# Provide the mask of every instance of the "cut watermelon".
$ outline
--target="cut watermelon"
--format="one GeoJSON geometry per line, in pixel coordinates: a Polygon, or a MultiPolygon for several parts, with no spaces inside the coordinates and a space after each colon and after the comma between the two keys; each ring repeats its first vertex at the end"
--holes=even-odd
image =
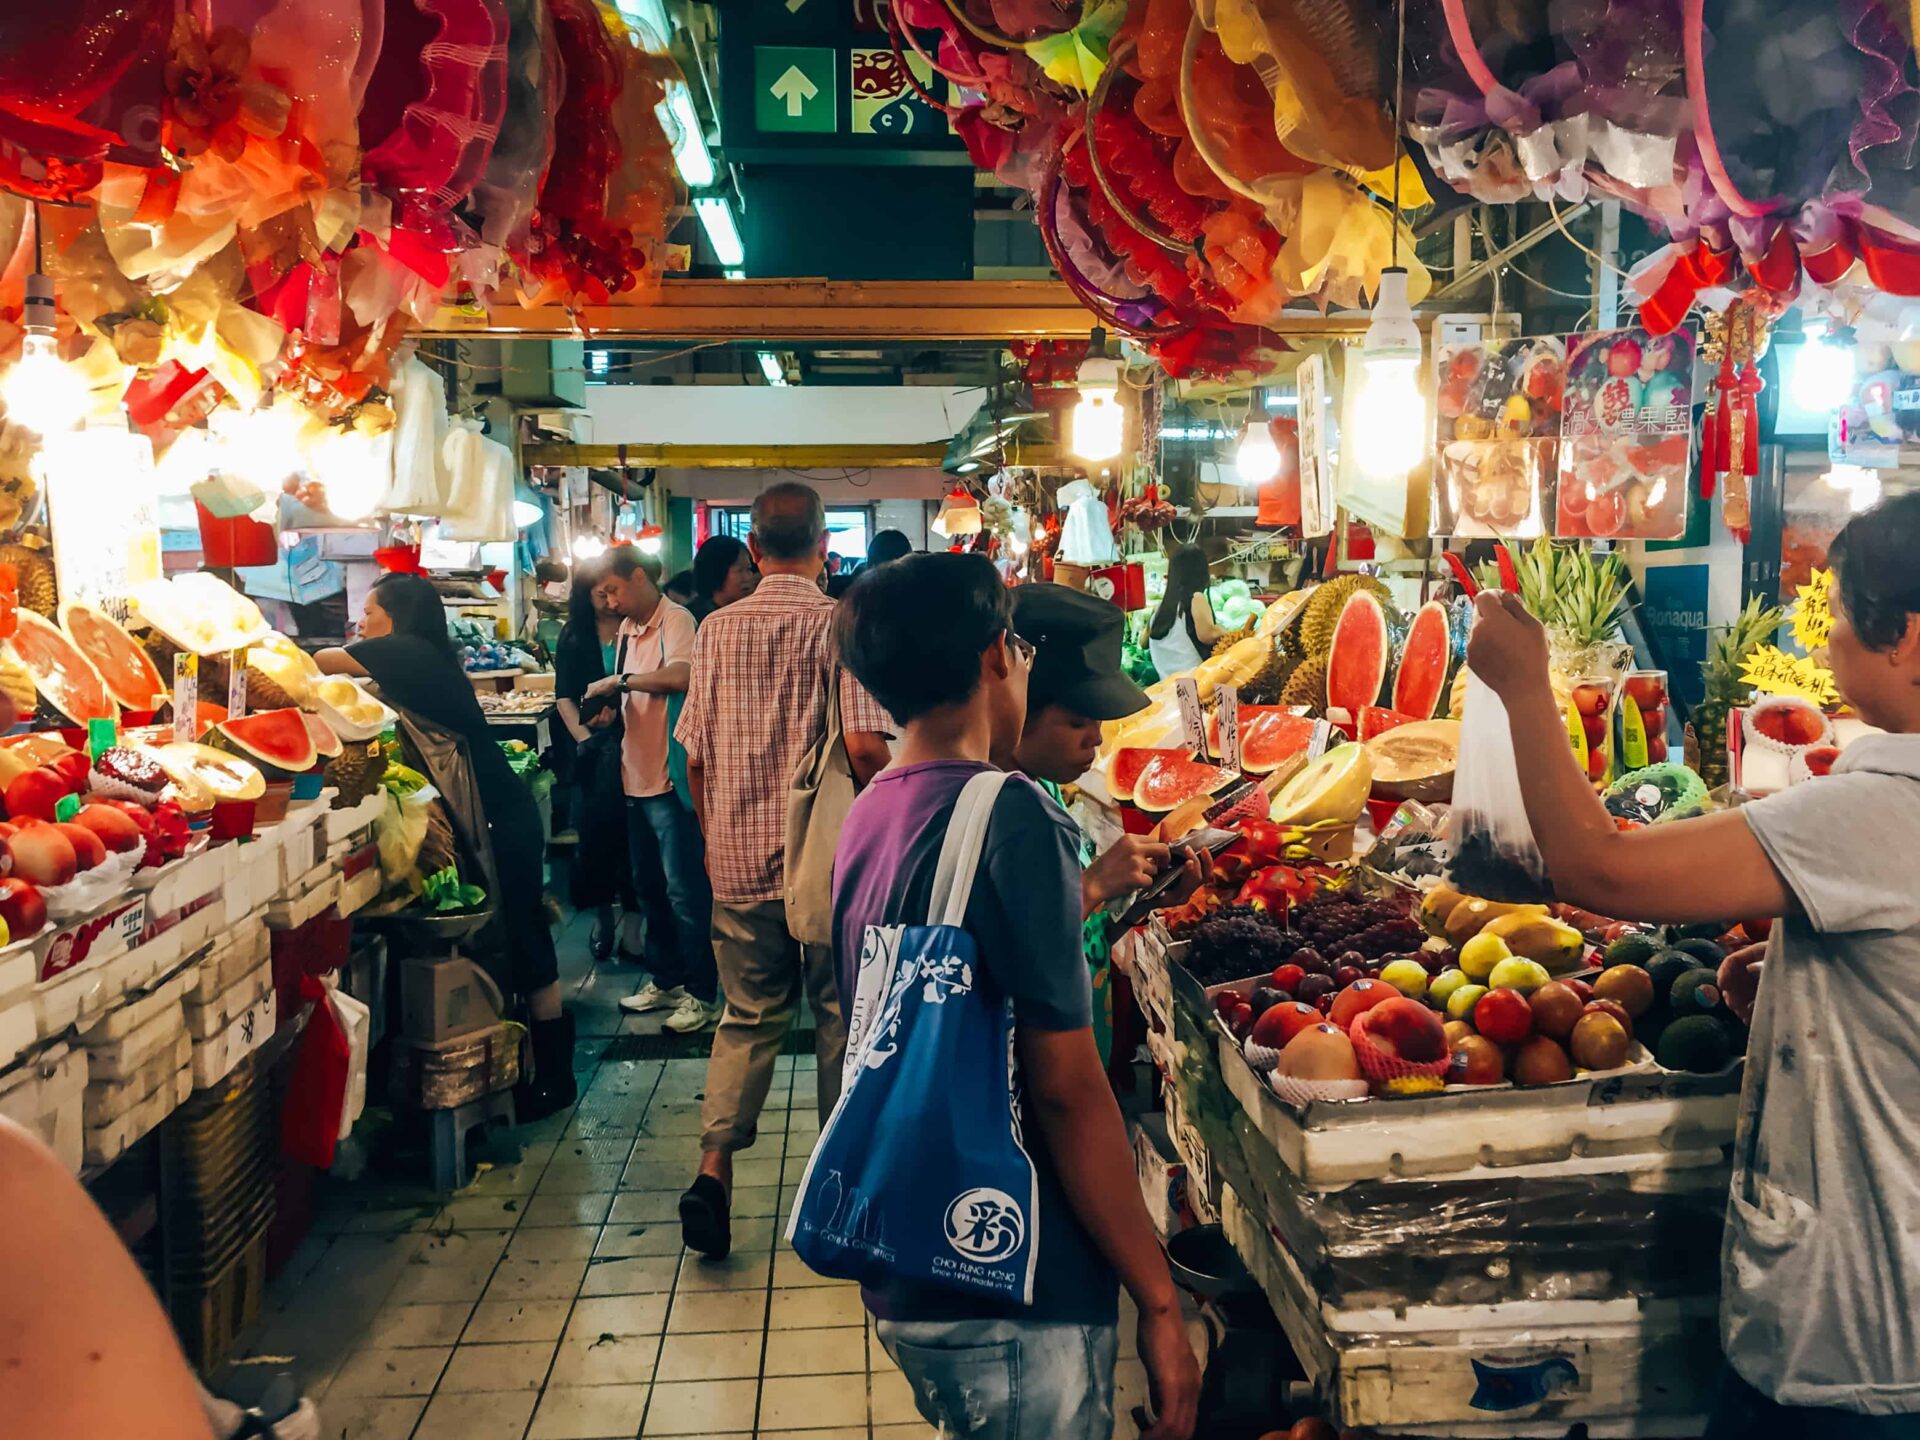
{"type": "Polygon", "coordinates": [[[1241,763],[1243,770],[1252,775],[1267,775],[1306,750],[1314,735],[1317,722],[1310,717],[1296,714],[1281,707],[1252,707],[1241,711],[1241,763]]]}
{"type": "Polygon", "coordinates": [[[165,702],[167,688],[148,652],[121,625],[103,611],[82,602],[71,601],[61,608],[61,627],[93,664],[118,704],[132,711],[150,712],[165,702]]]}
{"type": "Polygon", "coordinates": [[[77,727],[95,718],[119,719],[120,708],[96,666],[68,635],[37,613],[21,608],[15,634],[4,643],[8,651],[30,673],[39,696],[77,727]]]}
{"type": "Polygon", "coordinates": [[[1193,760],[1183,752],[1159,752],[1137,776],[1132,793],[1133,803],[1141,809],[1157,813],[1165,813],[1198,796],[1214,794],[1241,780],[1238,772],[1193,760]]]}
{"type": "Polygon", "coordinates": [[[202,739],[210,746],[242,756],[260,768],[270,778],[289,778],[313,769],[318,762],[318,753],[304,713],[295,709],[285,708],[229,719],[211,728],[202,739]]]}
{"type": "Polygon", "coordinates": [[[1356,716],[1362,708],[1374,704],[1386,680],[1390,642],[1385,614],[1377,597],[1369,590],[1358,589],[1347,599],[1337,622],[1327,664],[1327,706],[1356,716]]]}
{"type": "Polygon", "coordinates": [[[1440,601],[1428,601],[1416,614],[1408,631],[1393,684],[1392,708],[1415,720],[1431,719],[1445,690],[1451,653],[1450,617],[1447,607],[1440,601]]]}
{"type": "Polygon", "coordinates": [[[1134,799],[1136,785],[1141,775],[1148,765],[1159,758],[1178,759],[1191,759],[1190,753],[1182,749],[1123,747],[1114,752],[1108,766],[1108,789],[1115,801],[1130,801],[1134,799]]]}
{"type": "Polygon", "coordinates": [[[343,752],[342,741],[326,720],[311,712],[301,711],[302,716],[317,754],[322,759],[337,759],[343,752]]]}
{"type": "Polygon", "coordinates": [[[1364,706],[1357,714],[1357,738],[1363,742],[1396,727],[1414,722],[1418,717],[1392,709],[1375,706],[1364,706]]]}

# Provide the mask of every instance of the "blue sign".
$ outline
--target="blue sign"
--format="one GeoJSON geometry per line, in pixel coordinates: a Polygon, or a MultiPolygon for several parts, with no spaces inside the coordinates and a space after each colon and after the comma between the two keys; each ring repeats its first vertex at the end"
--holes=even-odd
{"type": "Polygon", "coordinates": [[[1669,687],[1674,705],[1684,713],[1703,699],[1704,682],[1699,669],[1708,652],[1707,616],[1709,567],[1705,562],[1666,566],[1649,566],[1644,573],[1644,600],[1641,613],[1643,626],[1669,671],[1669,687]]]}

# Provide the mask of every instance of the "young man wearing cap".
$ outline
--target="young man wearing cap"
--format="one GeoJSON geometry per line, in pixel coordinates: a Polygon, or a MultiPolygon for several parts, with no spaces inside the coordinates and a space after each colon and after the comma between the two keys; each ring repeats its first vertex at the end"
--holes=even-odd
{"type": "MultiPolygon", "coordinates": [[[[1061,786],[1077,781],[1091,768],[1102,739],[1102,723],[1135,713],[1149,704],[1145,693],[1125,675],[1121,663],[1126,615],[1112,603],[1056,584],[1030,584],[1013,589],[1013,630],[1035,648],[1024,728],[1012,756],[995,756],[1002,768],[1016,769],[1034,779],[1058,804],[1061,786]]],[[[1172,862],[1170,846],[1139,835],[1125,835],[1101,853],[1083,833],[1081,841],[1083,946],[1092,976],[1095,1032],[1103,1063],[1110,1059],[1112,1028],[1107,904],[1144,886],[1172,862]]],[[[1162,903],[1170,907],[1183,903],[1204,880],[1211,862],[1199,855],[1187,858],[1188,876],[1165,893],[1162,903]]]]}

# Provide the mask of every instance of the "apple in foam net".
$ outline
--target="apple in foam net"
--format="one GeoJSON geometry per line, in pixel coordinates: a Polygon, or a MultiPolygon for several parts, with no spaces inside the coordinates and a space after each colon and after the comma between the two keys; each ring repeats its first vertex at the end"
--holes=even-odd
{"type": "Polygon", "coordinates": [[[1445,1058],[1449,1053],[1444,1024],[1436,1013],[1421,1003],[1396,994],[1367,1011],[1366,1036],[1375,1048],[1413,1063],[1428,1063],[1445,1058]]]}

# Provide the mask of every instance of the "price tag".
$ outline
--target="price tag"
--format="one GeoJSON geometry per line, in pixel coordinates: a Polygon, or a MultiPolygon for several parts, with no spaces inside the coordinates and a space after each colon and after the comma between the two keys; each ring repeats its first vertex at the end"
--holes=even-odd
{"type": "Polygon", "coordinates": [[[1219,687],[1217,713],[1221,765],[1228,770],[1239,770],[1241,766],[1239,724],[1239,700],[1237,686],[1229,684],[1219,687]]]}
{"type": "Polygon", "coordinates": [[[247,713],[246,647],[242,647],[229,654],[229,678],[227,708],[230,717],[239,718],[247,713]]]}
{"type": "Polygon", "coordinates": [[[1175,682],[1175,692],[1188,747],[1196,758],[1204,757],[1207,753],[1205,716],[1198,693],[1197,683],[1190,675],[1179,677],[1175,682]]]}
{"type": "Polygon", "coordinates": [[[143,894],[132,904],[115,916],[112,922],[125,948],[133,948],[139,944],[144,933],[147,919],[146,903],[147,897],[143,894]]]}
{"type": "Polygon", "coordinates": [[[176,742],[193,742],[197,737],[198,673],[198,655],[183,652],[175,654],[173,661],[173,733],[176,742]]]}

